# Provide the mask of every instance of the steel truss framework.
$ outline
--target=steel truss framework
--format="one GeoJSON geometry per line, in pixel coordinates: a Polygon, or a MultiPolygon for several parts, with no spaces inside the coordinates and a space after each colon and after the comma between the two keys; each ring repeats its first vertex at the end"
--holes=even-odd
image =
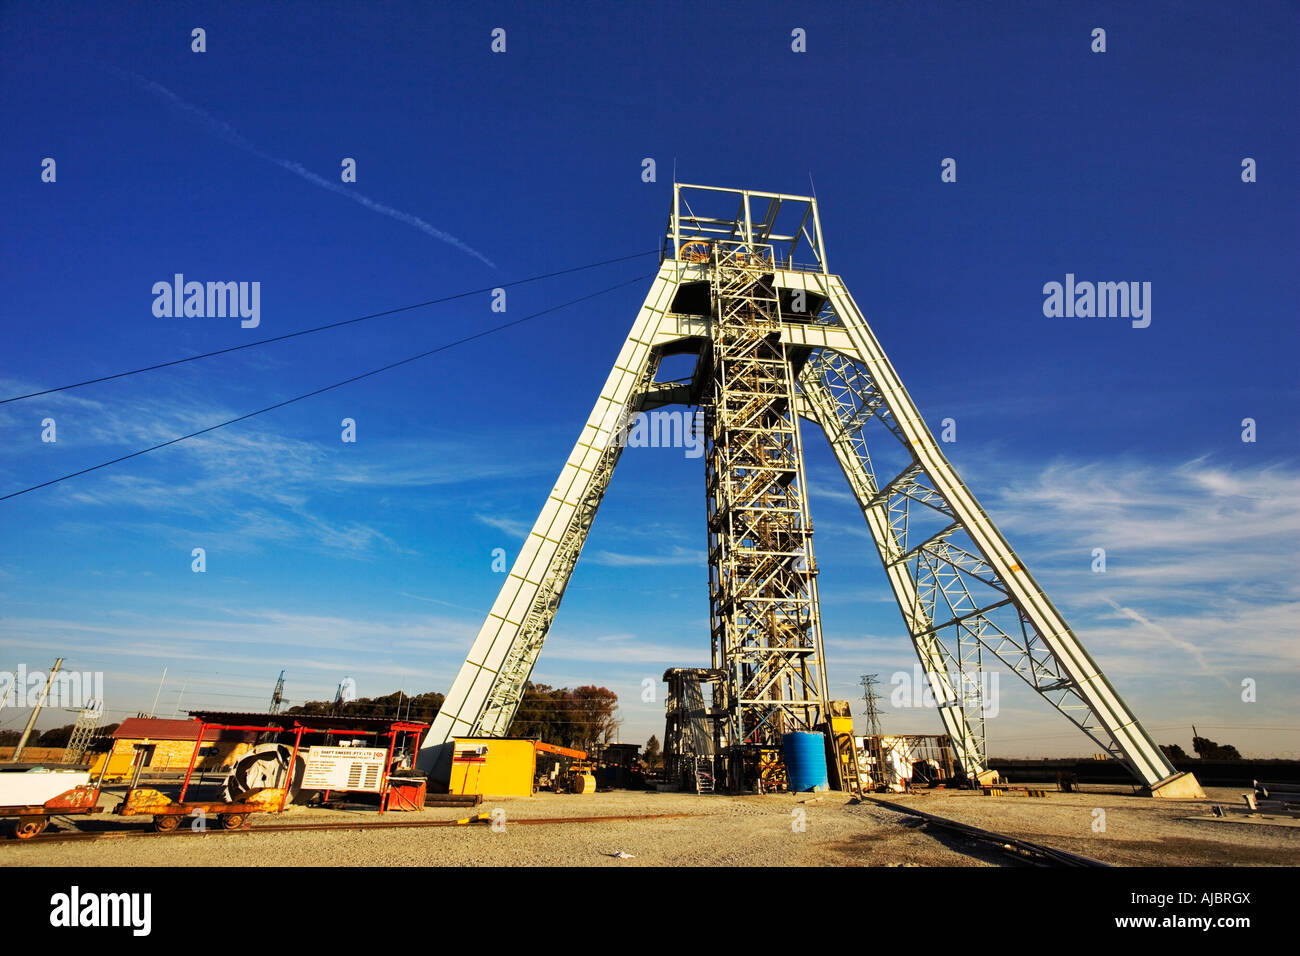
{"type": "Polygon", "coordinates": [[[665,708],[666,717],[663,751],[665,780],[683,789],[693,789],[702,793],[705,774],[710,787],[716,774],[716,732],[718,725],[713,712],[704,699],[704,685],[710,685],[712,697],[720,696],[713,690],[721,678],[718,671],[696,668],[669,668],[662,677],[668,687],[665,708]]]}
{"type": "Polygon", "coordinates": [[[780,300],[772,283],[773,253],[771,245],[721,240],[711,244],[710,280],[714,317],[711,393],[706,408],[706,483],[712,667],[722,673],[720,706],[725,715],[719,734],[733,790],[743,786],[740,748],[778,747],[785,732],[814,730],[825,711],[825,681],[810,521],[807,504],[793,370],[780,335],[780,300]]]}
{"type": "Polygon", "coordinates": [[[64,756],[64,761],[68,763],[78,763],[82,762],[88,749],[95,738],[103,717],[103,700],[93,699],[81,710],[75,723],[64,756]]]}
{"type": "Polygon", "coordinates": [[[808,728],[824,717],[826,687],[798,417],[806,418],[824,431],[867,523],[960,768],[971,778],[987,769],[981,693],[986,656],[998,660],[1149,787],[1175,776],[1173,769],[948,462],[842,281],[827,265],[815,198],[676,184],[661,267],[583,429],[422,745],[420,766],[438,777],[446,770],[452,736],[506,734],[617,462],[629,419],[639,412],[675,403],[706,406],[710,587],[713,665],[723,676],[723,746],[770,743],[780,730],[808,728]],[[661,358],[682,352],[700,356],[691,382],[663,383],[653,380],[661,358]]]}

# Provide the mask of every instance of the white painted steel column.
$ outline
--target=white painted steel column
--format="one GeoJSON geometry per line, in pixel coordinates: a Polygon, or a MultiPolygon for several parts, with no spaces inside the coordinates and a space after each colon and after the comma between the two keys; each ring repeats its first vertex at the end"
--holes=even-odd
{"type": "MultiPolygon", "coordinates": [[[[446,744],[455,736],[475,735],[489,702],[511,689],[499,686],[505,663],[515,654],[520,689],[531,670],[590,527],[591,515],[580,513],[584,504],[603,495],[613,468],[598,468],[607,455],[619,455],[619,431],[640,398],[638,388],[646,378],[654,338],[679,286],[682,264],[668,259],[662,264],[585,425],[451,687],[421,747],[418,766],[427,772],[450,758],[446,744]],[[533,628],[525,648],[518,646],[530,617],[533,628]],[[558,567],[561,553],[567,560],[567,567],[558,567]]],[[[504,716],[507,728],[517,699],[504,716]]],[[[496,727],[495,734],[503,734],[506,728],[496,727]]]]}
{"type": "Polygon", "coordinates": [[[1149,786],[1158,783],[1176,772],[1080,643],[1025,566],[970,493],[940,449],[863,316],[838,276],[830,276],[830,299],[856,350],[847,356],[863,364],[908,443],[913,456],[948,503],[979,551],[1007,588],[1010,596],[1036,629],[1049,650],[1094,715],[1115,741],[1135,774],[1149,786]]]}

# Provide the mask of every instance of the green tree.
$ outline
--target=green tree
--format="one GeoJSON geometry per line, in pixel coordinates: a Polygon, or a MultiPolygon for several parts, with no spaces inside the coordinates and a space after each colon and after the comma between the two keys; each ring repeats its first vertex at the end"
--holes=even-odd
{"type": "Polygon", "coordinates": [[[619,725],[615,716],[618,703],[617,694],[603,687],[585,686],[571,690],[553,688],[547,685],[528,682],[509,731],[511,736],[543,740],[550,743],[586,750],[611,740],[619,725]]]}
{"type": "Polygon", "coordinates": [[[548,685],[526,682],[523,695],[509,730],[510,736],[540,740],[559,745],[569,745],[569,738],[562,713],[567,691],[553,688],[548,685]]]}
{"type": "Polygon", "coordinates": [[[284,713],[316,716],[375,717],[395,719],[399,718],[424,723],[432,722],[444,702],[444,695],[436,692],[411,695],[399,691],[374,698],[363,697],[352,701],[337,703],[333,701],[310,701],[288,708],[284,713]]]}
{"type": "Polygon", "coordinates": [[[661,747],[656,736],[652,735],[646,743],[643,753],[643,759],[648,767],[653,768],[659,767],[662,763],[662,754],[661,747]]]}
{"type": "Polygon", "coordinates": [[[580,741],[577,746],[588,749],[614,741],[620,722],[617,718],[618,698],[614,692],[604,687],[582,686],[572,690],[570,711],[575,729],[575,740],[580,741]]]}

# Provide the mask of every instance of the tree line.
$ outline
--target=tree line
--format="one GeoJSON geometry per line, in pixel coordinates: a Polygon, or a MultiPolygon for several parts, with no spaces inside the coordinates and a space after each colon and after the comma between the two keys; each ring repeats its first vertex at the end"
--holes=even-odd
{"type": "MultiPolygon", "coordinates": [[[[542,740],[549,743],[585,750],[615,741],[619,727],[617,694],[603,686],[586,685],[570,689],[528,682],[508,735],[542,740]]],[[[399,691],[376,697],[362,697],[349,701],[324,700],[308,701],[288,708],[282,713],[309,716],[376,717],[431,723],[445,702],[444,694],[434,692],[411,695],[399,691]]],[[[66,747],[74,725],[69,724],[31,736],[28,747],[66,747]]],[[[0,746],[16,746],[20,732],[0,730],[0,746]]],[[[111,724],[100,729],[96,736],[107,737],[120,725],[111,724]]]]}
{"type": "MultiPolygon", "coordinates": [[[[1205,760],[1239,760],[1243,759],[1236,747],[1232,745],[1221,745],[1209,738],[1193,736],[1193,748],[1197,758],[1205,760]]],[[[1174,761],[1191,759],[1187,753],[1177,744],[1159,746],[1169,760],[1174,761]]]]}
{"type": "Polygon", "coordinates": [[[373,698],[362,697],[349,701],[310,701],[285,709],[284,714],[310,716],[371,717],[408,720],[416,722],[431,722],[439,711],[445,699],[443,694],[435,692],[412,695],[400,691],[373,698]]]}
{"type": "MultiPolygon", "coordinates": [[[[620,723],[617,719],[618,697],[606,687],[585,686],[569,689],[528,682],[508,735],[514,737],[532,738],[563,746],[585,749],[613,741],[620,723]]],[[[433,692],[416,695],[395,692],[381,697],[362,697],[348,702],[310,701],[287,709],[284,713],[322,716],[399,718],[431,724],[444,702],[444,694],[433,692]]]]}

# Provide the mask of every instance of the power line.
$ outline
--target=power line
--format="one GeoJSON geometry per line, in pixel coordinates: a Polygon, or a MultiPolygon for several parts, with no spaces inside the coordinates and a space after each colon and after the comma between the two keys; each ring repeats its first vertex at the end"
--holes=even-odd
{"type": "Polygon", "coordinates": [[[149,447],[0,497],[0,502],[143,455],[289,405],[452,348],[523,323],[536,318],[645,280],[654,274],[646,274],[604,289],[447,343],[440,346],[257,410],[149,447]]]}
{"type": "Polygon", "coordinates": [[[516,286],[658,253],[658,249],[610,259],[469,291],[327,324],[148,366],[2,399],[0,405],[165,368],[327,330],[443,303],[504,288],[516,286]]]}

